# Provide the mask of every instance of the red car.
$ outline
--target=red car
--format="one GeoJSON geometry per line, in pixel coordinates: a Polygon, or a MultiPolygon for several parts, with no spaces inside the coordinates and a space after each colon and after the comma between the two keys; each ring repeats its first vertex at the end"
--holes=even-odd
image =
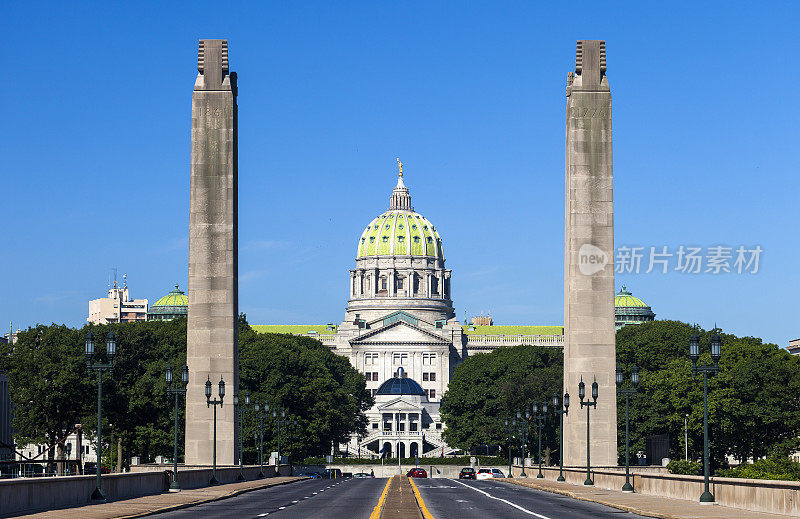
{"type": "Polygon", "coordinates": [[[427,473],[424,469],[420,468],[416,467],[418,468],[413,468],[408,471],[406,475],[408,476],[406,477],[417,478],[427,478],[427,473]]]}

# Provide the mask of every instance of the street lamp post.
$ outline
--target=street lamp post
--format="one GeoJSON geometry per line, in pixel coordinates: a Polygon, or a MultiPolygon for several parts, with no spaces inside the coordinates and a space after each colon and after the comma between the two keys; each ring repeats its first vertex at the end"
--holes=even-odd
{"type": "Polygon", "coordinates": [[[625,396],[625,458],[626,476],[625,483],[622,488],[622,492],[630,493],[635,492],[631,484],[629,478],[629,398],[636,394],[636,389],[639,382],[639,369],[635,364],[631,371],[631,381],[634,389],[621,389],[624,382],[624,374],[621,366],[617,366],[616,371],[616,378],[617,394],[625,396]]]}
{"type": "Polygon", "coordinates": [[[254,409],[258,423],[258,430],[256,439],[259,441],[259,460],[260,470],[257,479],[260,479],[265,477],[263,470],[263,418],[269,410],[269,404],[265,404],[263,411],[259,402],[255,402],[254,409]]]}
{"type": "Polygon", "coordinates": [[[165,371],[165,378],[167,386],[167,394],[174,394],[175,399],[174,410],[174,442],[173,465],[173,474],[172,481],[169,488],[169,492],[180,492],[181,489],[177,480],[178,466],[178,401],[180,395],[186,396],[188,381],[188,367],[185,363],[181,370],[181,382],[173,384],[173,375],[171,366],[169,364],[165,371]]]}
{"type": "Polygon", "coordinates": [[[95,352],[94,337],[90,329],[85,336],[85,355],[88,369],[97,372],[98,395],[97,404],[97,454],[96,487],[90,497],[91,501],[102,503],[106,502],[106,497],[102,490],[101,476],[102,432],[102,372],[113,369],[113,362],[116,351],[116,337],[114,331],[110,331],[106,338],[106,352],[107,362],[94,362],[95,352]]]}
{"type": "Polygon", "coordinates": [[[716,374],[719,370],[718,363],[721,357],[721,344],[719,334],[715,331],[711,341],[711,351],[712,365],[708,365],[698,366],[697,363],[700,357],[699,346],[699,340],[696,334],[693,334],[690,339],[689,355],[692,362],[692,366],[693,374],[701,373],[703,375],[704,417],[703,421],[704,433],[704,490],[699,500],[701,504],[713,504],[715,501],[714,495],[709,491],[709,480],[710,474],[709,459],[708,416],[708,411],[707,396],[708,390],[707,386],[708,376],[716,374]]]}
{"type": "Polygon", "coordinates": [[[554,412],[559,415],[560,425],[559,452],[560,457],[559,464],[559,474],[557,481],[565,482],[565,478],[563,474],[563,417],[568,414],[570,399],[569,393],[565,392],[563,400],[563,409],[558,394],[554,392],[553,399],[553,404],[554,412]]]}
{"type": "Polygon", "coordinates": [[[510,425],[507,417],[505,420],[505,425],[508,436],[508,465],[509,463],[508,476],[509,478],[513,478],[512,469],[512,434],[514,429],[516,425],[516,422],[513,418],[510,425]]]}
{"type": "Polygon", "coordinates": [[[524,420],[521,411],[517,411],[517,420],[519,421],[521,430],[521,438],[522,460],[522,468],[521,472],[520,477],[527,477],[525,470],[525,442],[527,438],[528,429],[529,421],[531,416],[530,411],[526,410],[524,416],[524,420]]]}
{"type": "Polygon", "coordinates": [[[277,426],[277,438],[278,442],[277,449],[276,472],[277,474],[280,468],[281,452],[281,425],[286,423],[286,416],[285,409],[273,409],[272,414],[273,419],[277,426]]]}
{"type": "Polygon", "coordinates": [[[591,389],[593,401],[589,402],[588,397],[584,403],[585,393],[585,385],[581,377],[578,387],[579,387],[579,395],[581,407],[587,406],[587,439],[586,443],[587,455],[587,477],[583,484],[588,486],[594,484],[591,478],[590,465],[590,410],[591,406],[596,408],[598,395],[598,385],[596,379],[593,381],[591,389]]]}
{"type": "Polygon", "coordinates": [[[240,402],[238,394],[237,392],[233,397],[233,404],[236,411],[238,411],[239,423],[239,473],[237,477],[237,481],[244,481],[245,479],[243,472],[243,438],[242,434],[243,420],[243,414],[246,408],[250,403],[249,393],[245,393],[244,402],[240,402]]]}
{"type": "Polygon", "coordinates": [[[225,383],[221,377],[218,387],[218,391],[219,399],[211,399],[212,391],[212,384],[209,377],[205,385],[205,393],[207,400],[207,407],[214,406],[213,417],[213,454],[212,459],[213,463],[212,470],[212,476],[209,481],[209,485],[218,485],[219,483],[216,477],[216,430],[217,406],[222,406],[225,393],[225,383]]]}
{"type": "Polygon", "coordinates": [[[545,400],[541,410],[541,414],[539,414],[539,408],[538,404],[534,402],[532,407],[533,413],[533,418],[536,420],[538,428],[538,460],[539,470],[536,478],[544,478],[542,471],[542,458],[541,445],[542,429],[543,423],[546,417],[547,409],[547,404],[545,400]]]}

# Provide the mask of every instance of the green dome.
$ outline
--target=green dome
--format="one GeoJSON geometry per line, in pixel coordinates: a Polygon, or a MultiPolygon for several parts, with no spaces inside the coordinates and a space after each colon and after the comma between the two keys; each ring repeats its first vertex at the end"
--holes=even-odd
{"type": "Polygon", "coordinates": [[[357,249],[357,258],[373,256],[401,256],[406,255],[444,258],[441,238],[432,223],[421,215],[411,210],[396,209],[387,211],[371,221],[361,234],[357,249]]]}
{"type": "Polygon", "coordinates": [[[626,286],[622,286],[621,290],[619,292],[615,297],[615,308],[649,308],[647,304],[640,299],[634,296],[626,290],[626,286]]]}
{"type": "Polygon", "coordinates": [[[148,320],[170,320],[179,317],[186,317],[188,314],[188,298],[179,288],[176,283],[174,290],[167,295],[159,299],[152,305],[148,308],[148,320]]]}

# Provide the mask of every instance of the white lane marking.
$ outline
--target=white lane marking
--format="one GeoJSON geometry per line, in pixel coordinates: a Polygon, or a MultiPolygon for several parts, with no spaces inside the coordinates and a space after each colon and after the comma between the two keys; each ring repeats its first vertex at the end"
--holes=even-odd
{"type": "Polygon", "coordinates": [[[283,506],[278,508],[280,510],[284,510],[286,507],[287,506],[283,506]]]}
{"type": "Polygon", "coordinates": [[[521,511],[526,513],[537,517],[541,519],[551,519],[550,517],[539,514],[529,510],[521,506],[504,499],[497,497],[493,496],[487,492],[472,486],[464,484],[459,481],[454,481],[454,482],[478,492],[492,499],[498,500],[507,504],[521,511]]]}
{"type": "Polygon", "coordinates": [[[259,514],[258,517],[264,517],[268,515],[270,513],[261,513],[263,514],[259,514]]]}
{"type": "Polygon", "coordinates": [[[299,502],[298,500],[293,500],[292,503],[295,504],[299,502]]]}
{"type": "Polygon", "coordinates": [[[316,492],[311,493],[314,495],[315,495],[319,494],[316,492]]]}
{"type": "Polygon", "coordinates": [[[309,496],[305,496],[304,499],[309,499],[309,496]]]}

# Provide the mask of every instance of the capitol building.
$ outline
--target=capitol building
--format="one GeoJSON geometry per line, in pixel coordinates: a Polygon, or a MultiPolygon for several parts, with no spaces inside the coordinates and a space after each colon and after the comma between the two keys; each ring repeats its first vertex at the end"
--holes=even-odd
{"type": "Polygon", "coordinates": [[[349,272],[349,295],[344,320],[338,325],[253,325],[258,332],[292,333],[316,338],[347,359],[366,376],[367,387],[375,397],[375,405],[366,412],[369,422],[366,433],[340,446],[340,450],[355,456],[383,455],[390,457],[440,456],[456,452],[442,440],[443,425],[439,413],[440,402],[455,367],[468,356],[502,347],[526,344],[563,348],[563,326],[493,326],[490,319],[463,326],[456,318],[451,293],[452,270],[447,269],[442,239],[435,225],[414,209],[408,187],[404,183],[401,164],[398,180],[389,198],[389,208],[366,225],[358,238],[355,266],[349,272]]]}

